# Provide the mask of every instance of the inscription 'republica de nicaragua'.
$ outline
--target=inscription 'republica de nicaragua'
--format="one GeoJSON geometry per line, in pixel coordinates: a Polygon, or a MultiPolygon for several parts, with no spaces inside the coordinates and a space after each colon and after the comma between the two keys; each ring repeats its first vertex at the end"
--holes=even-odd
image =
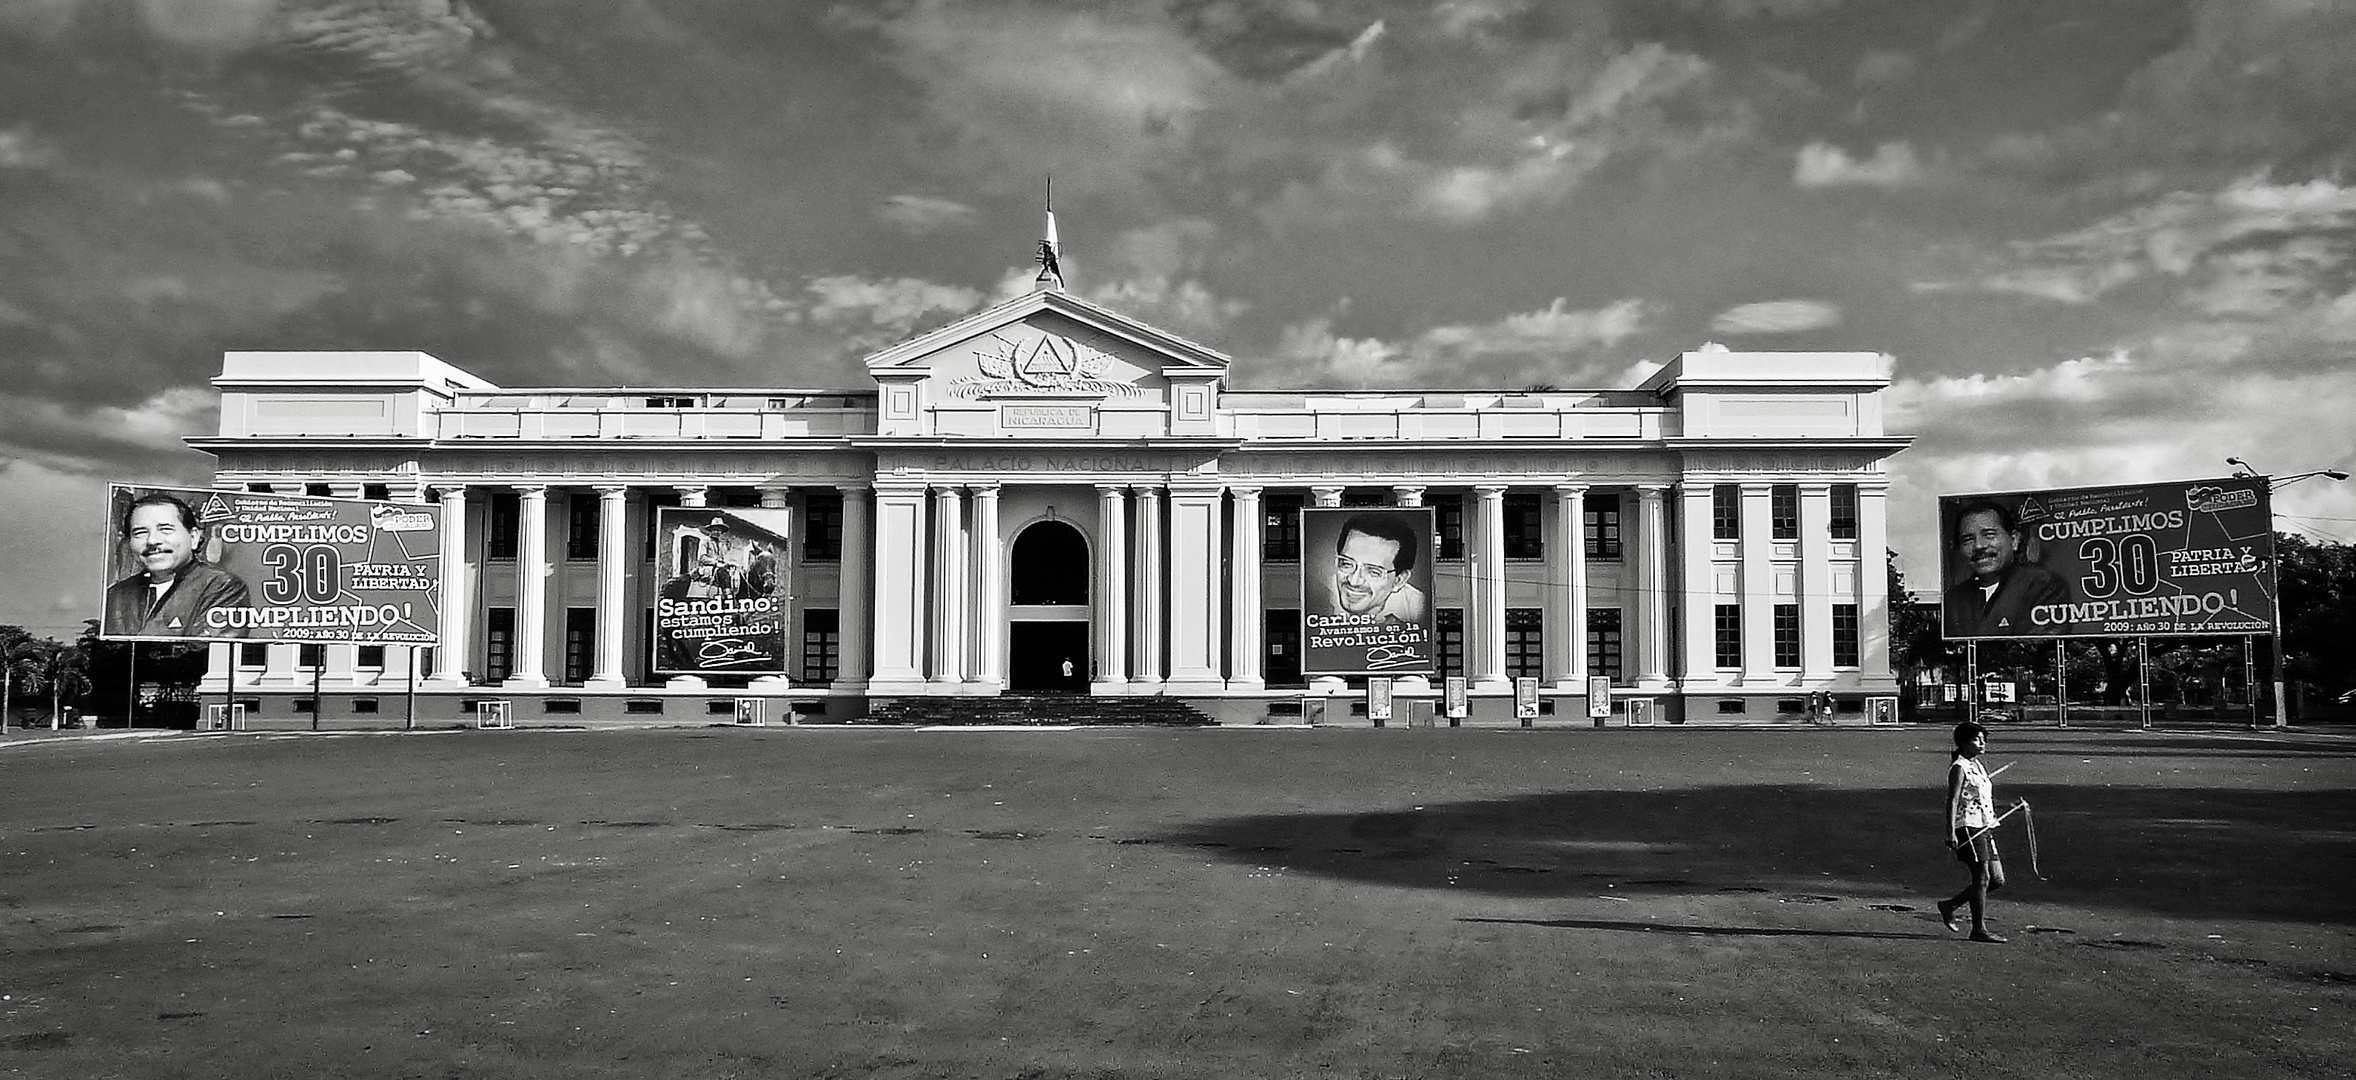
{"type": "Polygon", "coordinates": [[[1066,428],[1085,429],[1094,427],[1094,409],[1084,405],[1027,405],[1005,404],[998,409],[1001,426],[1012,428],[1066,428]]]}

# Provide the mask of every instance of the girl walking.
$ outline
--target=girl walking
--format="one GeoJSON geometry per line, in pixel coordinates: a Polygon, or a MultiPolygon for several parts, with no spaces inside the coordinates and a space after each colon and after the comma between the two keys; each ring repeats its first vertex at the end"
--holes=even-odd
{"type": "Polygon", "coordinates": [[[1965,721],[1953,730],[1955,747],[1948,772],[1947,846],[1955,851],[1957,860],[1968,865],[1972,881],[1963,891],[1936,904],[1942,921],[1949,931],[1960,931],[1956,918],[1957,910],[1968,904],[1971,918],[1970,941],[2002,944],[2006,939],[1988,931],[1985,919],[1986,896],[2006,883],[1993,832],[1997,823],[1991,779],[1979,761],[1987,746],[1987,730],[1977,722],[1965,721]]]}

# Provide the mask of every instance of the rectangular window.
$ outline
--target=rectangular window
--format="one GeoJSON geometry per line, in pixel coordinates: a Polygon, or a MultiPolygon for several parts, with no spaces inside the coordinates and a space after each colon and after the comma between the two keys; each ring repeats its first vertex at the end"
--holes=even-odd
{"type": "Polygon", "coordinates": [[[309,670],[318,670],[324,667],[324,644],[301,644],[298,648],[297,668],[309,670]]]}
{"type": "Polygon", "coordinates": [[[1719,484],[1712,487],[1713,540],[1739,540],[1741,535],[1740,490],[1736,484],[1719,484]]]}
{"type": "Polygon", "coordinates": [[[1460,676],[1465,674],[1465,633],[1463,608],[1442,608],[1435,611],[1438,636],[1438,676],[1442,678],[1453,675],[1460,676]]]}
{"type": "Polygon", "coordinates": [[[1715,606],[1715,618],[1714,625],[1715,637],[1714,661],[1717,668],[1740,668],[1742,661],[1742,632],[1740,607],[1733,604],[1720,604],[1715,606]]]}
{"type": "Polygon", "coordinates": [[[1389,491],[1382,489],[1355,488],[1345,488],[1341,496],[1341,506],[1349,508],[1377,508],[1387,506],[1389,491]]]}
{"type": "Polygon", "coordinates": [[[1503,499],[1502,515],[1504,531],[1504,556],[1510,560],[1537,560],[1543,558],[1543,513],[1539,494],[1508,494],[1503,499]]]}
{"type": "Polygon", "coordinates": [[[592,608],[567,608],[565,614],[563,665],[563,683],[575,685],[586,682],[590,675],[594,661],[596,634],[596,611],[592,608]]]}
{"type": "Polygon", "coordinates": [[[803,616],[802,680],[811,683],[828,683],[840,678],[841,640],[838,609],[805,609],[803,616]]]}
{"type": "Polygon", "coordinates": [[[502,682],[511,674],[515,640],[516,612],[514,608],[494,607],[487,610],[485,634],[486,653],[485,678],[490,683],[502,682]]]}
{"type": "Polygon", "coordinates": [[[1617,494],[1592,495],[1585,501],[1584,522],[1586,553],[1590,559],[1612,561],[1621,560],[1623,547],[1621,500],[1617,494]]]}
{"type": "Polygon", "coordinates": [[[372,697],[360,697],[352,699],[351,706],[353,713],[358,714],[377,714],[380,709],[379,699],[372,697]]]}
{"type": "Polygon", "coordinates": [[[1834,604],[1832,608],[1832,662],[1837,667],[1860,667],[1860,632],[1859,607],[1855,604],[1834,604]]]}
{"type": "Polygon", "coordinates": [[[249,642],[239,644],[239,666],[258,668],[267,666],[268,644],[259,642],[249,642]]]}
{"type": "Polygon", "coordinates": [[[1449,499],[1435,504],[1438,548],[1437,558],[1443,560],[1463,560],[1465,552],[1465,519],[1462,502],[1458,499],[1449,499]]]}
{"type": "Polygon", "coordinates": [[[1829,535],[1834,539],[1856,540],[1858,536],[1858,490],[1855,484],[1836,484],[1831,487],[1830,502],[1829,535]]]}
{"type": "Polygon", "coordinates": [[[383,484],[363,484],[362,498],[374,501],[390,501],[390,492],[389,485],[383,484]]]}
{"type": "Polygon", "coordinates": [[[1544,666],[1543,647],[1543,613],[1541,609],[1508,609],[1505,620],[1506,674],[1509,678],[1540,677],[1544,666]]]}
{"type": "Polygon", "coordinates": [[[1289,609],[1271,609],[1264,614],[1264,639],[1267,651],[1264,660],[1264,679],[1267,686],[1298,686],[1304,683],[1300,653],[1303,628],[1301,611],[1289,609]]]}
{"type": "Polygon", "coordinates": [[[381,671],[385,667],[386,647],[382,645],[364,645],[356,646],[356,654],[355,667],[361,669],[372,669],[381,671]]]}
{"type": "Polygon", "coordinates": [[[595,493],[575,493],[567,495],[568,519],[567,526],[566,559],[571,560],[593,560],[597,558],[600,535],[601,501],[595,493]]]}
{"type": "Polygon", "coordinates": [[[642,561],[652,562],[657,559],[660,542],[658,534],[658,511],[662,508],[680,506],[680,495],[675,491],[651,491],[647,493],[642,532],[642,561]]]}
{"type": "Polygon", "coordinates": [[[305,483],[304,488],[304,495],[314,497],[332,497],[332,489],[328,483],[305,483]]]}
{"type": "Polygon", "coordinates": [[[1615,684],[1624,683],[1622,612],[1617,608],[1590,608],[1587,613],[1587,668],[1589,675],[1607,677],[1615,684]]]}
{"type": "Polygon", "coordinates": [[[687,396],[649,396],[644,399],[646,408],[655,409],[681,409],[694,407],[696,403],[695,398],[687,396]]]}
{"type": "Polygon", "coordinates": [[[1801,621],[1799,604],[1776,604],[1772,613],[1773,635],[1773,663],[1779,667],[1798,667],[1801,662],[1801,621]]]}
{"type": "Polygon", "coordinates": [[[1298,494],[1283,494],[1269,493],[1263,504],[1263,560],[1270,562],[1298,562],[1300,554],[1300,518],[1302,499],[1298,494]]]}
{"type": "Polygon", "coordinates": [[[803,497],[804,527],[804,556],[807,561],[817,563],[839,563],[842,556],[842,537],[844,525],[844,494],[838,489],[805,489],[803,497]]]}
{"type": "Polygon", "coordinates": [[[518,553],[520,513],[520,496],[511,492],[492,492],[487,501],[487,557],[494,559],[515,559],[518,553]]]}
{"type": "Polygon", "coordinates": [[[1771,538],[1777,540],[1792,540],[1798,538],[1799,530],[1798,489],[1796,485],[1783,484],[1770,487],[1771,538]]]}

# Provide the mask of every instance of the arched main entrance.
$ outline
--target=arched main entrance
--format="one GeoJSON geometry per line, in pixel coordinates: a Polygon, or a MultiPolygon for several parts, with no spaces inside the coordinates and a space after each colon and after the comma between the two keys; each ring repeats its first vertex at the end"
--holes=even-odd
{"type": "Polygon", "coordinates": [[[1008,689],[1020,692],[1086,692],[1092,669],[1090,650],[1090,584],[1092,563],[1087,543],[1078,529],[1063,521],[1051,519],[1032,523],[1016,536],[1009,555],[1010,604],[1008,689]]]}

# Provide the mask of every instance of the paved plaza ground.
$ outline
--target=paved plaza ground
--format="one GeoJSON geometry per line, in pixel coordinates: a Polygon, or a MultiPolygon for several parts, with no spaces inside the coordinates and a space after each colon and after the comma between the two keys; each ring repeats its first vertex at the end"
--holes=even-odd
{"type": "Polygon", "coordinates": [[[771,727],[347,734],[101,733],[100,737],[8,736],[0,761],[0,1075],[52,1077],[1464,1077],[1819,1076],[2099,1078],[2349,1076],[2356,1063],[2356,732],[1997,730],[1998,800],[2032,803],[2042,882],[2016,818],[2004,837],[2014,881],[1993,907],[2007,945],[1967,944],[1929,914],[1964,878],[1941,844],[1945,727],[1838,730],[1312,729],[899,730],[771,727]]]}

